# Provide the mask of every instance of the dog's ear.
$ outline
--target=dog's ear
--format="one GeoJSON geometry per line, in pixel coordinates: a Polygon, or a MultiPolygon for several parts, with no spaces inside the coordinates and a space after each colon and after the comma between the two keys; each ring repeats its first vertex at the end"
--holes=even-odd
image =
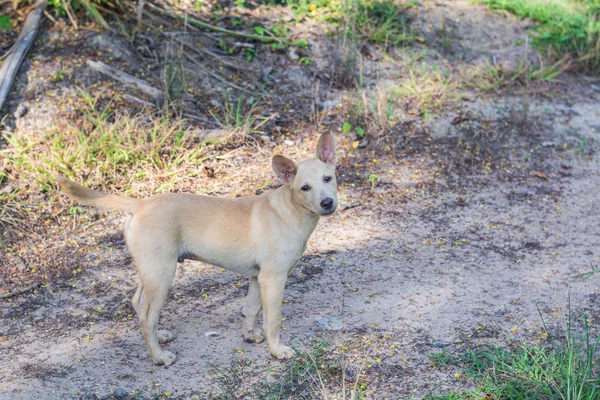
{"type": "Polygon", "coordinates": [[[317,146],[316,153],[316,157],[323,162],[330,165],[334,166],[336,163],[335,140],[333,135],[330,133],[323,133],[319,139],[317,146]]]}
{"type": "Polygon", "coordinates": [[[297,167],[296,163],[288,158],[281,155],[275,155],[272,160],[272,165],[273,169],[279,180],[283,183],[287,184],[291,184],[293,181],[297,172],[297,167]]]}

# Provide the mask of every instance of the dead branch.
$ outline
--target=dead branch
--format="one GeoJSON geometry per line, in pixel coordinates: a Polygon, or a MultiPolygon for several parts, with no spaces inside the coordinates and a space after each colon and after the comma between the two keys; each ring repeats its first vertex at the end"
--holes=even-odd
{"type": "Polygon", "coordinates": [[[163,96],[163,92],[160,90],[151,86],[146,82],[124,72],[109,66],[104,63],[99,61],[87,60],[86,63],[89,67],[128,86],[132,86],[152,97],[155,101],[160,100],[163,96]]]}
{"type": "Polygon", "coordinates": [[[0,109],[2,109],[19,68],[26,54],[34,40],[40,25],[41,18],[46,8],[48,0],[37,0],[35,4],[32,12],[30,12],[18,37],[10,51],[6,59],[0,68],[0,109]]]}

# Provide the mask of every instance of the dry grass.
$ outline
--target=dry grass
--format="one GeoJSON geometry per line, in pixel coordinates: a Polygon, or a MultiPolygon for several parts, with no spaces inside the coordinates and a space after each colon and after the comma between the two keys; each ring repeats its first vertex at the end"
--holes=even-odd
{"type": "Polygon", "coordinates": [[[441,109],[456,98],[456,90],[458,86],[458,82],[452,78],[449,72],[444,72],[436,67],[430,67],[424,63],[417,65],[409,65],[405,73],[399,77],[399,81],[393,92],[397,97],[397,101],[404,105],[409,114],[418,115],[426,117],[433,111],[441,109]]]}
{"type": "Polygon", "coordinates": [[[51,131],[36,135],[26,135],[14,134],[7,137],[8,145],[0,154],[5,159],[6,171],[9,180],[36,183],[44,190],[49,190],[53,185],[55,174],[61,174],[93,187],[116,188],[121,192],[133,195],[147,194],[149,182],[158,192],[171,190],[184,183],[189,183],[198,173],[198,168],[202,161],[205,147],[185,128],[183,121],[159,115],[113,113],[108,106],[101,110],[97,108],[97,99],[83,92],[86,106],[84,112],[87,121],[83,127],[73,127],[68,131],[51,131]]]}

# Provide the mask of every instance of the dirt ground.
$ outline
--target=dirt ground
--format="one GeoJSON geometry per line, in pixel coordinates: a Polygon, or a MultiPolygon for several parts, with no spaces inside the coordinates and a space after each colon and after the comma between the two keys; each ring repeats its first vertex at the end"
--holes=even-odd
{"type": "MultiPolygon", "coordinates": [[[[321,221],[310,241],[306,255],[291,275],[285,294],[283,340],[299,350],[324,337],[331,349],[343,344],[358,349],[348,360],[349,366],[363,371],[360,380],[367,383],[366,397],[374,399],[420,398],[473,388],[473,383],[451,367],[434,367],[427,356],[445,349],[454,355],[486,343],[507,346],[518,341],[543,339],[542,316],[551,331],[564,332],[569,295],[572,312],[586,312],[594,331],[600,324],[599,276],[582,276],[600,263],[600,168],[597,150],[600,131],[600,92],[592,86],[595,78],[564,74],[559,82],[539,83],[528,93],[503,90],[491,95],[472,91],[467,99],[435,111],[426,117],[407,114],[406,123],[389,141],[355,149],[351,135],[339,133],[339,212],[321,221]],[[481,141],[486,159],[468,159],[459,144],[467,136],[481,141]],[[451,120],[468,112],[474,120],[452,125],[451,120]],[[485,127],[487,135],[477,136],[485,127]]],[[[89,211],[73,227],[67,211],[70,203],[56,193],[46,193],[40,199],[53,199],[57,208],[53,223],[12,241],[0,257],[4,271],[0,286],[12,290],[23,283],[7,272],[47,262],[67,265],[60,276],[49,278],[35,291],[0,301],[0,398],[20,399],[113,398],[119,390],[134,391],[144,398],[167,396],[181,399],[218,397],[218,386],[212,369],[228,369],[233,358],[250,360],[255,371],[279,368],[287,362],[271,359],[265,344],[245,344],[241,334],[241,310],[247,288],[247,279],[216,267],[188,261],[179,265],[169,300],[162,312],[160,325],[177,333],[177,338],[166,346],[179,357],[168,369],[150,363],[130,302],[136,286],[135,271],[121,235],[122,216],[89,211]]],[[[414,45],[426,64],[458,66],[493,60],[513,68],[529,53],[513,43],[527,36],[530,24],[464,1],[424,1],[414,11],[414,23],[425,41],[414,45]],[[436,35],[442,25],[452,38],[450,46],[436,35]]],[[[63,123],[59,117],[73,111],[45,98],[68,96],[75,86],[91,84],[99,79],[81,63],[65,74],[78,77],[49,87],[42,75],[53,76],[54,51],[69,51],[79,57],[101,51],[96,42],[61,36],[62,28],[54,26],[43,30],[12,98],[5,129],[21,132],[63,123]],[[27,102],[27,114],[13,117],[19,102],[27,102]]],[[[216,195],[250,194],[262,179],[272,179],[269,160],[272,153],[283,153],[299,160],[312,152],[317,136],[310,132],[283,128],[270,147],[243,146],[218,167],[217,177],[198,183],[216,195]]],[[[310,93],[310,78],[324,61],[315,56],[313,69],[290,68],[281,73],[280,97],[269,105],[277,112],[296,83],[310,93]]],[[[365,62],[371,84],[402,79],[402,57],[365,62]]],[[[310,104],[287,116],[292,119],[310,114],[310,104]]],[[[328,100],[333,103],[348,93],[332,89],[328,100]]]]}

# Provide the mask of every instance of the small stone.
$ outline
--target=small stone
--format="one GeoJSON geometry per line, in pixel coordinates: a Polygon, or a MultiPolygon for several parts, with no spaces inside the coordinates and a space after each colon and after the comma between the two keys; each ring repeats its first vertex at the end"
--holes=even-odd
{"type": "Polygon", "coordinates": [[[558,146],[559,143],[558,143],[554,141],[543,141],[542,144],[543,147],[553,147],[558,146]]]}
{"type": "Polygon", "coordinates": [[[113,395],[116,399],[125,399],[129,397],[129,393],[126,389],[122,388],[118,388],[114,390],[113,395]]]}
{"type": "Polygon", "coordinates": [[[590,86],[592,89],[600,92],[600,85],[592,84],[590,86]]]}
{"type": "Polygon", "coordinates": [[[573,165],[572,162],[571,162],[567,160],[563,160],[560,165],[562,169],[571,169],[573,165]]]}
{"type": "Polygon", "coordinates": [[[299,60],[300,56],[297,54],[297,50],[296,48],[292,48],[289,52],[288,50],[288,56],[290,60],[295,61],[299,60]]]}
{"type": "Polygon", "coordinates": [[[335,316],[328,317],[326,316],[317,316],[316,315],[315,320],[320,327],[326,330],[333,331],[338,331],[342,329],[343,325],[341,321],[335,316]]]}
{"type": "Polygon", "coordinates": [[[418,184],[417,182],[404,182],[403,184],[402,182],[402,187],[405,188],[417,188],[418,184]]]}
{"type": "Polygon", "coordinates": [[[26,115],[26,114],[28,110],[26,106],[22,104],[19,104],[16,110],[13,115],[17,119],[21,118],[26,115]]]}
{"type": "Polygon", "coordinates": [[[367,147],[369,142],[368,141],[366,138],[362,140],[361,141],[358,146],[358,148],[365,148],[367,147]]]}
{"type": "Polygon", "coordinates": [[[294,146],[295,144],[295,142],[291,140],[287,139],[288,140],[284,140],[284,144],[286,144],[288,146],[294,146]]]}
{"type": "Polygon", "coordinates": [[[263,82],[268,82],[269,80],[269,76],[273,70],[273,68],[269,66],[262,70],[262,78],[263,82]]]}
{"type": "Polygon", "coordinates": [[[218,332],[214,331],[207,331],[209,332],[205,332],[205,336],[207,337],[211,337],[218,336],[219,334],[218,332]]]}

